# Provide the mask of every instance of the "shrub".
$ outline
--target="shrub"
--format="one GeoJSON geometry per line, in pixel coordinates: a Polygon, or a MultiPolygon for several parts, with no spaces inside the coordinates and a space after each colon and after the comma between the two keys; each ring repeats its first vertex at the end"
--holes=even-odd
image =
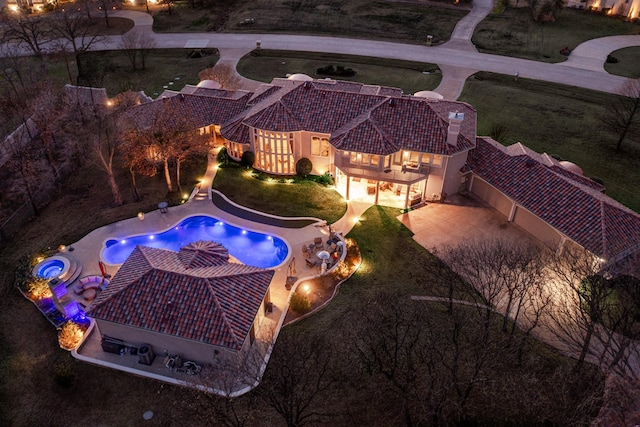
{"type": "Polygon", "coordinates": [[[299,176],[304,177],[308,176],[311,172],[313,168],[312,162],[307,158],[303,157],[296,162],[296,174],[299,176]]]}
{"type": "Polygon", "coordinates": [[[50,288],[48,284],[48,280],[38,277],[33,277],[32,275],[31,279],[27,280],[27,290],[29,297],[33,300],[39,300],[52,297],[52,293],[50,288]]]}
{"type": "Polygon", "coordinates": [[[301,292],[295,292],[291,297],[290,304],[290,308],[297,313],[302,314],[307,313],[311,307],[311,303],[309,299],[306,295],[301,292]]]}
{"type": "Polygon", "coordinates": [[[226,147],[222,147],[219,151],[216,157],[216,162],[221,166],[227,166],[227,165],[229,161],[229,156],[227,152],[227,148],[226,147]]]}
{"type": "Polygon", "coordinates": [[[317,68],[316,73],[320,75],[336,76],[343,77],[354,77],[356,74],[356,72],[350,68],[346,68],[340,65],[335,67],[332,65],[328,65],[323,67],[317,68]]]}
{"type": "Polygon", "coordinates": [[[72,321],[69,321],[63,325],[59,332],[58,338],[60,347],[66,350],[71,350],[76,348],[84,336],[84,332],[79,324],[72,321]]]}
{"type": "Polygon", "coordinates": [[[242,154],[241,159],[241,165],[248,168],[252,167],[255,161],[255,154],[251,151],[246,151],[242,154]]]}

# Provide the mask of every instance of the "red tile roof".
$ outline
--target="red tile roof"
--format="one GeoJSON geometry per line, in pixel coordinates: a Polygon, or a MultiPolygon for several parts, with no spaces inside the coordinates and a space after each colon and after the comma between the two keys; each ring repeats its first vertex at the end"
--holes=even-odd
{"type": "Polygon", "coordinates": [[[190,94],[180,94],[167,98],[162,98],[153,102],[139,105],[127,110],[126,114],[133,119],[137,126],[144,128],[152,125],[155,116],[159,113],[162,108],[166,108],[170,111],[180,116],[189,118],[194,127],[198,128],[214,124],[225,123],[243,111],[248,108],[247,103],[250,97],[250,93],[247,93],[238,98],[233,98],[226,94],[220,97],[212,96],[205,96],[190,94]]]}
{"type": "Polygon", "coordinates": [[[277,132],[296,131],[307,131],[331,134],[330,143],[339,149],[373,154],[386,155],[401,149],[415,151],[449,155],[472,148],[475,144],[475,110],[466,103],[443,101],[430,101],[423,98],[393,96],[368,93],[362,89],[370,87],[361,84],[337,82],[331,83],[316,81],[299,83],[280,92],[274,92],[272,99],[254,109],[244,111],[244,119],[222,127],[222,135],[235,142],[250,143],[249,134],[240,128],[245,126],[277,132]],[[448,114],[455,111],[465,113],[456,147],[447,144],[448,114]]]}
{"type": "Polygon", "coordinates": [[[235,263],[221,262],[228,254],[224,248],[213,242],[198,242],[182,249],[179,253],[138,245],[116,274],[108,287],[97,298],[87,314],[93,318],[126,325],[137,328],[237,350],[241,348],[247,337],[273,277],[274,271],[235,263]]]}
{"type": "Polygon", "coordinates": [[[560,232],[598,256],[608,259],[618,256],[632,248],[637,247],[640,242],[640,215],[600,192],[601,185],[566,170],[559,170],[557,164],[547,165],[516,147],[516,150],[505,147],[489,138],[478,138],[476,148],[471,154],[463,171],[470,171],[486,181],[520,205],[546,222],[560,232]]]}

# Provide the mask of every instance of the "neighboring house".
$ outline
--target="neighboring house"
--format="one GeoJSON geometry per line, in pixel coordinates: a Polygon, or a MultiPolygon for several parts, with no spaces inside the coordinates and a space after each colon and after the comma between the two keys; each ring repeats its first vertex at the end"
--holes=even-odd
{"type": "Polygon", "coordinates": [[[188,86],[181,92],[164,92],[165,98],[131,109],[131,116],[142,126],[147,125],[154,108],[166,105],[194,118],[194,126],[218,136],[234,159],[239,160],[244,151],[252,150],[256,157],[255,168],[270,174],[282,175],[295,174],[295,163],[304,156],[312,160],[314,174],[330,173],[334,176],[337,190],[346,198],[407,208],[424,200],[441,200],[448,194],[470,191],[543,242],[559,250],[573,242],[605,260],[614,260],[639,249],[640,235],[640,216],[602,193],[605,187],[582,175],[578,167],[534,152],[521,144],[505,147],[489,138],[476,138],[476,112],[469,104],[402,94],[402,90],[351,82],[302,79],[297,74],[295,79],[275,79],[252,93],[188,86]]]}
{"type": "MultiPolygon", "coordinates": [[[[618,16],[625,17],[630,20],[637,20],[640,16],[640,0],[586,0],[582,1],[578,0],[580,7],[584,7],[590,10],[600,11],[612,16],[618,16]]],[[[575,3],[577,1],[571,0],[575,3]]]]}
{"type": "Polygon", "coordinates": [[[6,5],[9,9],[13,10],[17,10],[19,8],[30,8],[39,11],[50,1],[46,0],[6,0],[6,5]]]}
{"type": "Polygon", "coordinates": [[[185,246],[178,252],[142,246],[137,247],[119,269],[108,286],[94,302],[86,314],[95,320],[103,341],[123,343],[134,348],[150,347],[155,355],[180,354],[183,358],[204,363],[213,363],[224,358],[231,359],[242,356],[249,350],[264,317],[265,307],[269,300],[269,287],[275,271],[229,261],[229,251],[218,243],[199,241],[185,246]]]}

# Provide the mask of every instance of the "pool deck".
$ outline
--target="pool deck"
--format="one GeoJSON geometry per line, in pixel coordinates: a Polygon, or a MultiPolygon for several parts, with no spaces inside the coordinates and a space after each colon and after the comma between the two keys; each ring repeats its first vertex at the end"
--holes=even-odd
{"type": "MultiPolygon", "coordinates": [[[[299,283],[301,279],[319,275],[316,267],[309,267],[305,264],[302,247],[309,244],[317,237],[322,237],[324,242],[328,237],[329,231],[324,221],[318,219],[311,224],[301,228],[286,228],[249,220],[229,213],[215,206],[211,199],[211,184],[215,175],[216,168],[210,160],[205,177],[199,189],[195,189],[189,200],[184,204],[168,208],[164,213],[159,209],[149,212],[145,212],[142,220],[137,217],[110,224],[92,231],[80,240],[67,247],[82,266],[82,276],[101,274],[99,265],[100,253],[106,241],[110,239],[120,239],[128,236],[162,232],[188,217],[199,215],[212,216],[226,223],[245,229],[273,235],[282,238],[289,246],[290,251],[283,263],[273,269],[275,273],[270,286],[270,297],[274,307],[273,312],[265,317],[258,332],[256,350],[260,352],[265,362],[260,370],[264,372],[269,356],[285,317],[288,307],[290,291],[285,287],[291,263],[295,266],[295,272],[292,276],[297,277],[299,283]]],[[[184,378],[184,374],[173,373],[162,365],[162,355],[158,356],[152,367],[136,364],[137,357],[128,355],[115,355],[103,352],[100,345],[100,335],[93,326],[87,333],[83,342],[78,349],[72,352],[73,356],[83,361],[148,377],[180,385],[190,385],[184,378]]],[[[334,231],[346,234],[351,230],[356,220],[370,205],[365,203],[350,202],[346,214],[338,221],[331,226],[334,231]]],[[[107,273],[114,276],[120,266],[105,264],[107,273]]],[[[245,386],[237,391],[239,395],[248,391],[251,387],[245,386]]],[[[259,212],[248,210],[251,214],[246,216],[256,219],[259,212]]],[[[74,286],[75,282],[68,283],[68,287],[74,286]]]]}

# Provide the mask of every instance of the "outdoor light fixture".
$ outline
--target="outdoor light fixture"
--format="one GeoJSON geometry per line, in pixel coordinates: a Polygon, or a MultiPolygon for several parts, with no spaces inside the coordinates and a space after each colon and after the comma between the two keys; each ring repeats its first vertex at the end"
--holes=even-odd
{"type": "Polygon", "coordinates": [[[60,252],[66,252],[67,249],[65,245],[60,245],[58,249],[59,249],[60,252]]]}
{"type": "Polygon", "coordinates": [[[303,287],[303,291],[307,294],[311,293],[310,292],[310,286],[308,284],[304,284],[303,287]]]}
{"type": "Polygon", "coordinates": [[[144,212],[138,212],[137,216],[139,220],[142,220],[140,221],[144,220],[144,212]]]}

